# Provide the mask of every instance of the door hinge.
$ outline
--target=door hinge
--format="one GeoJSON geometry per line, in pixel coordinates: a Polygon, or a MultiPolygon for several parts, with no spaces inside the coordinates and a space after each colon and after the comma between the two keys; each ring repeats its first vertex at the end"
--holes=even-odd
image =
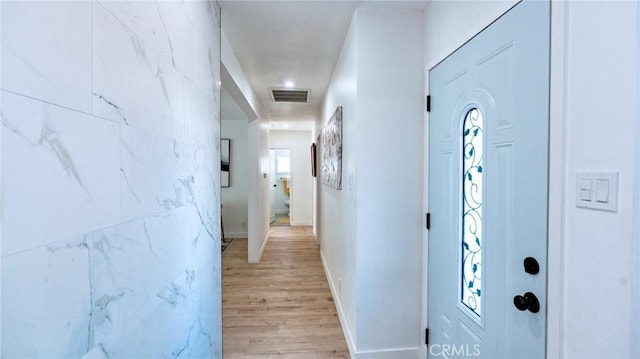
{"type": "Polygon", "coordinates": [[[430,230],[430,213],[426,213],[426,229],[429,230],[430,230]]]}
{"type": "Polygon", "coordinates": [[[426,97],[426,111],[429,112],[431,111],[431,97],[432,96],[428,95],[426,97]]]}
{"type": "Polygon", "coordinates": [[[425,344],[428,345],[429,345],[429,328],[426,328],[425,331],[425,344]]]}

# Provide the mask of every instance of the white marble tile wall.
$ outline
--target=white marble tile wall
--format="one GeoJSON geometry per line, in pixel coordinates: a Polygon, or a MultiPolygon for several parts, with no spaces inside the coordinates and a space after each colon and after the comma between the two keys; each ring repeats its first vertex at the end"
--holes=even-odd
{"type": "Polygon", "coordinates": [[[2,20],[3,34],[2,45],[3,89],[88,113],[91,111],[92,25],[92,4],[88,2],[36,2],[2,1],[2,20]]]}
{"type": "MultiPolygon", "coordinates": [[[[4,257],[2,261],[2,329],[2,358],[36,358],[40,357],[73,358],[81,357],[89,348],[89,319],[91,315],[91,293],[89,273],[89,257],[87,249],[83,247],[80,241],[69,240],[67,243],[36,248],[23,254],[4,257]]],[[[11,238],[3,234],[3,239],[11,238]]]]}
{"type": "Polygon", "coordinates": [[[168,357],[221,358],[221,324],[219,160],[220,12],[215,1],[165,1],[1,2],[1,156],[2,211],[0,357],[55,358],[115,358],[168,357]]]}
{"type": "Polygon", "coordinates": [[[3,168],[2,188],[3,194],[3,237],[2,256],[28,250],[49,243],[54,239],[61,239],[118,223],[120,219],[119,209],[120,177],[114,169],[119,167],[119,139],[120,128],[115,124],[83,113],[7,92],[3,96],[2,118],[3,152],[2,164],[3,168]]]}

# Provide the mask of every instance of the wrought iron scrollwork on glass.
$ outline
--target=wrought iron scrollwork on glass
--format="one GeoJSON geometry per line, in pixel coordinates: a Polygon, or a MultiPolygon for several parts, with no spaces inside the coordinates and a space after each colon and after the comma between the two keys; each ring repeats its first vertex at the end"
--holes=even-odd
{"type": "Polygon", "coordinates": [[[463,155],[462,162],[463,166],[462,193],[463,202],[462,225],[462,258],[461,301],[465,305],[478,316],[481,316],[482,304],[482,259],[483,227],[482,219],[483,183],[483,116],[477,108],[473,108],[466,113],[463,128],[463,155]]]}

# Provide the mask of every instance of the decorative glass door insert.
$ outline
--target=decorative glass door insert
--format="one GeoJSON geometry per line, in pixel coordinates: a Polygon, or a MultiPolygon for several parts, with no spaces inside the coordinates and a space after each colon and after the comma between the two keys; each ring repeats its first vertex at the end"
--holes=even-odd
{"type": "Polygon", "coordinates": [[[483,190],[483,118],[481,112],[476,108],[472,108],[466,114],[463,126],[463,151],[462,166],[463,170],[462,189],[463,208],[462,219],[462,257],[461,302],[477,315],[481,316],[482,306],[482,243],[483,237],[482,212],[483,190]]]}

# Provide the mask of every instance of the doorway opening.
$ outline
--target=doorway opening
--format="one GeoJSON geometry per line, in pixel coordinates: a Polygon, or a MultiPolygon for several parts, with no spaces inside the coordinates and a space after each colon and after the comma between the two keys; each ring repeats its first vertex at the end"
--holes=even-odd
{"type": "Polygon", "coordinates": [[[292,195],[291,185],[290,148],[272,148],[270,151],[270,160],[271,174],[270,183],[271,187],[270,196],[271,203],[270,224],[273,226],[289,226],[291,215],[291,193],[292,195]]]}

